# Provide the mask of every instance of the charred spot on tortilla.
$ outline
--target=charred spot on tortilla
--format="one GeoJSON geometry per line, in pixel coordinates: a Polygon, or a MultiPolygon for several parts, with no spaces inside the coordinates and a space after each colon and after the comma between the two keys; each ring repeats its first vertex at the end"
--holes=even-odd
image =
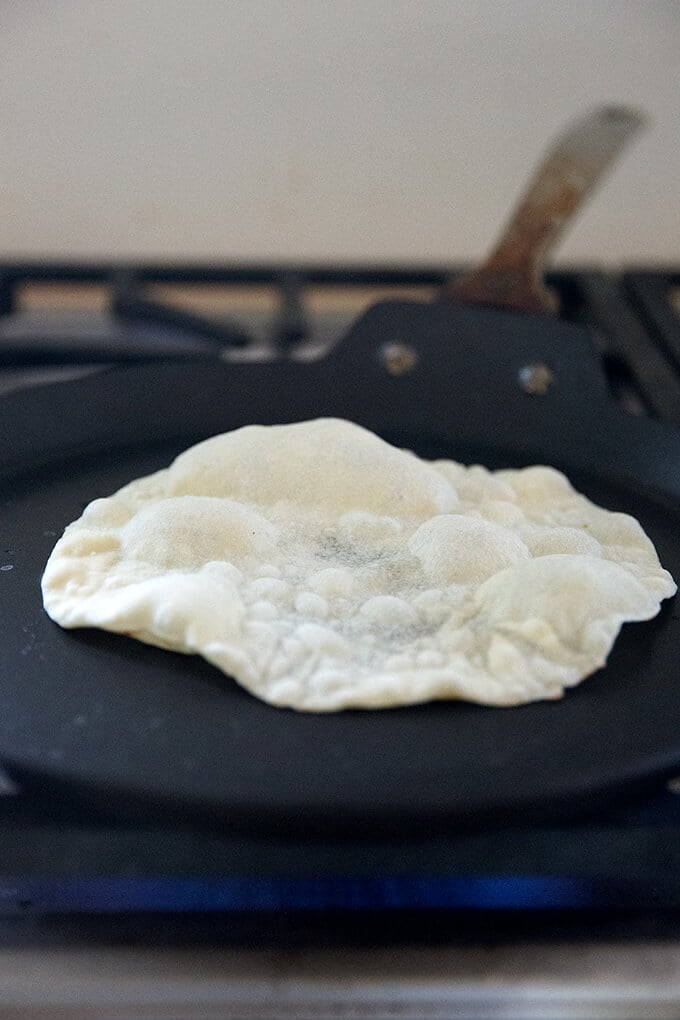
{"type": "Polygon", "coordinates": [[[62,627],[98,627],[176,651],[200,654],[255,695],[273,705],[318,712],[403,705],[438,699],[463,699],[485,705],[510,706],[558,696],[604,664],[623,622],[650,619],[676,588],[639,523],[632,517],[602,509],[574,490],[564,475],[548,467],[493,471],[443,460],[427,461],[391,445],[355,424],[335,418],[276,426],[248,426],[207,440],[182,453],[168,468],[132,482],[110,497],[93,501],[56,544],[42,578],[44,607],[62,627]]]}

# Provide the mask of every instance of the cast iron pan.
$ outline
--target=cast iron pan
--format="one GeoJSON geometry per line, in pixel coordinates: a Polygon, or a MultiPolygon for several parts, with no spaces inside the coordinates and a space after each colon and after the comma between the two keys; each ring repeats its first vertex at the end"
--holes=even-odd
{"type": "Polygon", "coordinates": [[[157,650],[122,637],[87,630],[66,632],[51,622],[42,609],[39,583],[47,556],[63,528],[94,498],[167,464],[176,453],[204,437],[251,422],[278,423],[331,414],[352,419],[427,457],[448,457],[495,467],[547,462],[567,472],[579,489],[609,508],[635,513],[650,534],[665,566],[680,578],[680,432],[652,421],[627,417],[612,406],[588,335],[576,327],[531,316],[449,306],[390,303],[371,309],[334,353],[322,362],[261,364],[169,363],[111,369],[75,382],[37,388],[0,400],[0,691],[0,762],[24,788],[64,793],[108,810],[156,812],[277,833],[288,829],[352,831],[360,825],[388,831],[579,812],[680,771],[680,624],[676,600],[667,601],[655,621],[625,626],[606,667],[557,701],[504,710],[447,702],[385,711],[350,711],[324,717],[266,707],[200,659],[157,650]],[[518,372],[530,363],[544,363],[556,379],[546,396],[530,396],[518,384],[518,372]],[[418,353],[414,370],[395,376],[384,369],[383,345],[406,342],[418,353]]]}

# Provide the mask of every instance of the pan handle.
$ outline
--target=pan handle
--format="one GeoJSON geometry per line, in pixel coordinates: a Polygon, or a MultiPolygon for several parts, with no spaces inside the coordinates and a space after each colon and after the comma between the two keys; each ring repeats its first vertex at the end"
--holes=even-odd
{"type": "Polygon", "coordinates": [[[641,112],[618,106],[603,106],[571,124],[549,150],[492,252],[479,267],[446,283],[441,294],[446,299],[464,303],[540,313],[555,313],[556,299],[543,282],[545,260],[574,216],[625,146],[648,121],[641,112]]]}

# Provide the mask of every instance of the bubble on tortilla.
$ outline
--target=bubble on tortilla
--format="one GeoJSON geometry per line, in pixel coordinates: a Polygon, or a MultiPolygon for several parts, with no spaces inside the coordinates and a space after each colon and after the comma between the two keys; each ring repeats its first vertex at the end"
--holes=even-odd
{"type": "Polygon", "coordinates": [[[249,426],[203,441],[182,454],[166,469],[134,481],[110,497],[93,501],[56,544],[41,581],[45,610],[62,628],[98,627],[179,652],[199,654],[266,703],[314,712],[407,705],[438,699],[463,699],[484,705],[509,706],[556,697],[604,665],[623,622],[649,620],[677,589],[639,523],[632,517],[598,507],[576,491],[562,473],[544,466],[494,472],[445,460],[425,461],[356,425],[336,418],[285,425],[249,426]]]}

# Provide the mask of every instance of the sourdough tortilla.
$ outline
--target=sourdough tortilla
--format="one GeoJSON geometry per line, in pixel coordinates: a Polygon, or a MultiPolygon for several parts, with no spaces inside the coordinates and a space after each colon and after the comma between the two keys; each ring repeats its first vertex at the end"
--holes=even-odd
{"type": "Polygon", "coordinates": [[[575,491],[563,475],[547,466],[494,472],[445,460],[428,462],[392,446],[358,425],[335,418],[286,425],[245,427],[204,441],[179,456],[169,468],[132,482],[110,497],[93,501],[58,542],[46,566],[42,584],[45,610],[61,627],[99,627],[180,652],[199,654],[271,705],[321,712],[353,707],[376,708],[455,698],[489,705],[508,706],[559,696],[604,663],[623,622],[650,619],[677,587],[634,518],[600,508],[575,491]]]}

